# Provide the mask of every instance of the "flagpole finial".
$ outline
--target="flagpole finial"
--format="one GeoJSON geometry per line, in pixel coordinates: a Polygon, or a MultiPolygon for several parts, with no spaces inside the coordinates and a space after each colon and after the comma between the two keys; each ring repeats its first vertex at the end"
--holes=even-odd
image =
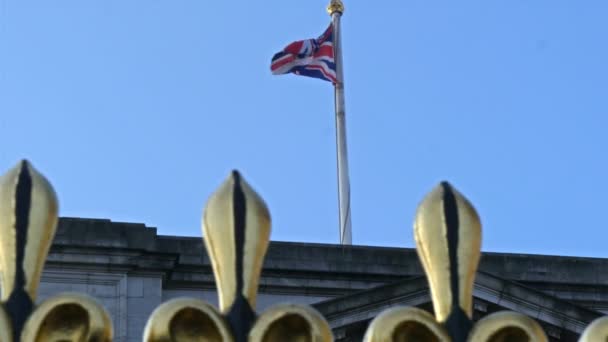
{"type": "Polygon", "coordinates": [[[328,5],[327,10],[330,16],[334,14],[334,13],[338,13],[343,14],[344,12],[344,6],[342,1],[340,0],[331,0],[330,4],[328,5]]]}

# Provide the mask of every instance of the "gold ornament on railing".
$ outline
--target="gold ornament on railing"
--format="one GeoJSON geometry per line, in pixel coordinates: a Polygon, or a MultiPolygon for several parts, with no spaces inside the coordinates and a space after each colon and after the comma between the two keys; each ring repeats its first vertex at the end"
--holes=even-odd
{"type": "Polygon", "coordinates": [[[2,292],[0,310],[0,342],[67,341],[112,341],[112,325],[108,314],[96,301],[89,297],[79,294],[61,294],[48,299],[36,307],[35,302],[43,267],[54,236],[57,222],[58,205],[55,193],[48,181],[24,160],[0,178],[0,272],[2,276],[2,292]]]}
{"type": "Polygon", "coordinates": [[[447,182],[442,182],[419,205],[414,224],[414,232],[419,258],[426,274],[430,289],[435,317],[417,308],[401,307],[391,309],[375,318],[367,329],[365,342],[412,341],[494,342],[503,341],[518,341],[541,342],[547,341],[547,337],[538,323],[526,316],[515,312],[499,312],[488,316],[481,320],[474,326],[472,321],[474,280],[480,256],[481,238],[481,223],[473,205],[447,182]]]}
{"type": "Polygon", "coordinates": [[[209,199],[203,217],[202,227],[206,249],[210,258],[216,281],[219,300],[219,311],[212,306],[200,300],[185,298],[174,299],[163,304],[153,312],[145,328],[144,342],[172,341],[273,342],[293,341],[328,342],[333,339],[330,327],[321,314],[309,306],[289,304],[277,305],[268,309],[258,317],[255,310],[259,279],[270,236],[270,214],[264,202],[237,171],[233,171],[231,175],[209,199]]]}

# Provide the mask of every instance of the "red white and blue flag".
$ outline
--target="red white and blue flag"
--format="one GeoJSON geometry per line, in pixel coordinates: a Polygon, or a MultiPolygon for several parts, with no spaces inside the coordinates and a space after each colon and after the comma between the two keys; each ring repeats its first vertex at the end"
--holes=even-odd
{"type": "Polygon", "coordinates": [[[281,74],[293,73],[299,75],[322,79],[333,83],[337,83],[335,59],[334,56],[334,48],[333,29],[331,24],[322,35],[316,39],[310,39],[293,42],[283,49],[282,51],[275,54],[272,59],[271,68],[272,73],[276,75],[281,74]]]}

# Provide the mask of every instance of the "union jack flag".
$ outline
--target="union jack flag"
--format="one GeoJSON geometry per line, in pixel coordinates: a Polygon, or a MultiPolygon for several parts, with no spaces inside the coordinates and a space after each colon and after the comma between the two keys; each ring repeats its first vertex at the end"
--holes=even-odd
{"type": "Polygon", "coordinates": [[[322,79],[333,83],[337,83],[336,72],[336,68],[334,56],[334,48],[333,29],[331,23],[324,33],[316,39],[310,39],[293,42],[283,49],[282,51],[275,54],[272,59],[271,68],[272,73],[276,75],[289,73],[322,79]]]}

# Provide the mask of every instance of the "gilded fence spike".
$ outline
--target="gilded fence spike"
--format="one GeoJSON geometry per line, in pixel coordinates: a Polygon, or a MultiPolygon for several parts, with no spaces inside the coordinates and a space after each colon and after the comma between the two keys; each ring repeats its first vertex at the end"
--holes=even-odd
{"type": "Polygon", "coordinates": [[[270,233],[270,214],[263,200],[248,184],[237,171],[233,171],[229,177],[210,198],[205,209],[203,219],[203,231],[205,245],[211,260],[216,281],[221,312],[226,315],[235,336],[236,341],[245,341],[248,332],[255,319],[255,308],[258,285],[262,265],[269,241],[270,233]]]}
{"type": "Polygon", "coordinates": [[[33,310],[42,271],[56,228],[58,207],[57,200],[54,190],[46,179],[32,167],[28,161],[24,160],[0,178],[0,271],[2,275],[2,295],[1,299],[8,314],[12,320],[14,339],[18,339],[26,319],[33,310]]]}
{"type": "Polygon", "coordinates": [[[29,342],[56,341],[110,341],[112,337],[112,324],[106,311],[94,300],[86,296],[75,294],[63,294],[50,298],[37,307],[34,305],[43,268],[56,230],[58,207],[56,195],[50,183],[27,161],[23,160],[0,178],[0,272],[2,276],[2,291],[0,313],[0,342],[19,341],[29,342]]]}
{"type": "Polygon", "coordinates": [[[481,234],[481,225],[478,215],[472,205],[456,190],[448,182],[443,182],[430,192],[418,207],[414,225],[414,231],[418,254],[426,274],[429,283],[435,315],[438,322],[445,325],[450,335],[454,341],[465,341],[471,328],[472,308],[472,295],[474,280],[480,256],[481,234]]]}
{"type": "Polygon", "coordinates": [[[202,228],[205,246],[211,262],[215,278],[219,300],[219,311],[210,305],[199,300],[187,298],[174,299],[164,303],[153,312],[146,325],[143,342],[187,342],[191,341],[254,342],[282,342],[286,341],[329,342],[333,340],[331,329],[320,313],[308,306],[287,304],[275,306],[264,312],[258,317],[255,311],[256,299],[263,261],[268,247],[270,235],[270,214],[263,200],[240,175],[237,171],[233,171],[230,175],[210,197],[205,208],[202,221],[202,228]]]}

